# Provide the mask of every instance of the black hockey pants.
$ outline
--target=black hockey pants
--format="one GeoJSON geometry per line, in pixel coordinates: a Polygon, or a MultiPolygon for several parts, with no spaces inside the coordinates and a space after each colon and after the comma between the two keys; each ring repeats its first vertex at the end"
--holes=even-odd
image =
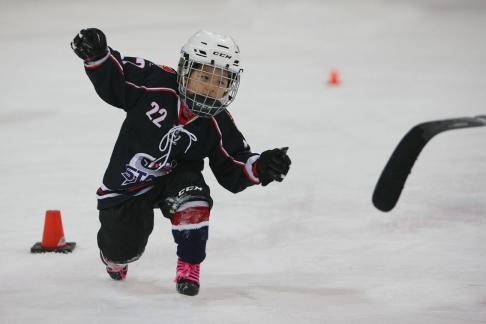
{"type": "Polygon", "coordinates": [[[209,212],[212,205],[209,188],[206,184],[202,175],[199,171],[183,170],[177,170],[172,173],[161,178],[152,190],[140,196],[130,199],[115,207],[98,211],[101,226],[98,232],[98,245],[104,256],[109,260],[115,263],[128,263],[136,260],[143,254],[154,224],[154,208],[160,208],[164,216],[171,220],[173,237],[177,245],[177,255],[184,261],[194,264],[202,262],[206,255],[206,244],[208,237],[208,230],[209,212]]]}

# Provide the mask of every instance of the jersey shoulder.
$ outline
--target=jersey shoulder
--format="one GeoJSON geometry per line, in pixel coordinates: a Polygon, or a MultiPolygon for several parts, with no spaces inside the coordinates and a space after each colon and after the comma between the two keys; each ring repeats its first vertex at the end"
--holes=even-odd
{"type": "Polygon", "coordinates": [[[231,134],[243,137],[243,135],[236,124],[234,119],[230,113],[230,112],[226,109],[214,117],[219,129],[223,135],[227,135],[231,134]]]}
{"type": "Polygon", "coordinates": [[[227,125],[236,126],[235,120],[234,119],[230,112],[226,109],[220,113],[215,116],[216,121],[219,123],[221,123],[227,125]]]}
{"type": "Polygon", "coordinates": [[[153,70],[148,80],[150,85],[157,87],[165,87],[170,88],[176,91],[178,90],[177,76],[177,72],[172,68],[168,66],[164,65],[160,65],[152,63],[153,64],[152,69],[153,70]]]}
{"type": "Polygon", "coordinates": [[[139,86],[143,86],[153,88],[159,88],[161,87],[173,89],[177,91],[177,74],[175,70],[167,66],[156,64],[149,60],[138,57],[123,57],[122,61],[125,69],[129,71],[130,76],[135,80],[139,81],[139,86]]]}

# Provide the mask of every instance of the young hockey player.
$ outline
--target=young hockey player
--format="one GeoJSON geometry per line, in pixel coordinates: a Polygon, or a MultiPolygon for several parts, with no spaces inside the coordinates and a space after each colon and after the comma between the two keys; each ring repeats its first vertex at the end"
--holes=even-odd
{"type": "Polygon", "coordinates": [[[84,61],[85,70],[99,96],[109,104],[124,110],[126,114],[101,185],[97,192],[100,226],[98,237],[100,256],[110,277],[116,280],[125,280],[129,263],[139,259],[143,252],[153,228],[154,209],[160,208],[164,216],[170,219],[178,257],[175,281],[177,292],[187,295],[196,295],[199,290],[199,264],[205,259],[209,217],[213,201],[201,172],[204,166],[204,158],[209,158],[209,165],[219,183],[229,191],[236,193],[254,184],[266,185],[273,181],[282,181],[291,164],[286,148],[268,150],[259,155],[252,152],[226,108],[235,98],[242,71],[238,46],[230,37],[205,31],[198,32],[183,46],[177,72],[167,66],[160,66],[142,58],[124,57],[108,46],[103,32],[95,28],[82,29],[71,43],[72,50],[84,61]]]}

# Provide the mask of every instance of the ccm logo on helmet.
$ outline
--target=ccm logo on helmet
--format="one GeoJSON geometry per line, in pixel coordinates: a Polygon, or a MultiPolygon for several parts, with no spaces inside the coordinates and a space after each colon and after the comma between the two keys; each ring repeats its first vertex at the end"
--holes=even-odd
{"type": "Polygon", "coordinates": [[[219,53],[221,52],[214,51],[213,54],[214,55],[222,57],[227,59],[231,59],[232,56],[228,55],[224,53],[219,53]]]}

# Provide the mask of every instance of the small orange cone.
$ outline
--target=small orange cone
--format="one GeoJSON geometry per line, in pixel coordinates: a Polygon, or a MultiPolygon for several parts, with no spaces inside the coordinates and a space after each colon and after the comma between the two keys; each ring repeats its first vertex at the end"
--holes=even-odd
{"type": "Polygon", "coordinates": [[[332,86],[336,86],[340,84],[341,83],[338,71],[334,69],[330,71],[329,78],[329,84],[332,86]]]}
{"type": "Polygon", "coordinates": [[[60,210],[47,210],[45,216],[44,230],[43,233],[42,242],[37,242],[31,249],[31,253],[54,252],[61,252],[63,253],[72,252],[76,244],[75,242],[65,242],[61,214],[60,210]]]}

